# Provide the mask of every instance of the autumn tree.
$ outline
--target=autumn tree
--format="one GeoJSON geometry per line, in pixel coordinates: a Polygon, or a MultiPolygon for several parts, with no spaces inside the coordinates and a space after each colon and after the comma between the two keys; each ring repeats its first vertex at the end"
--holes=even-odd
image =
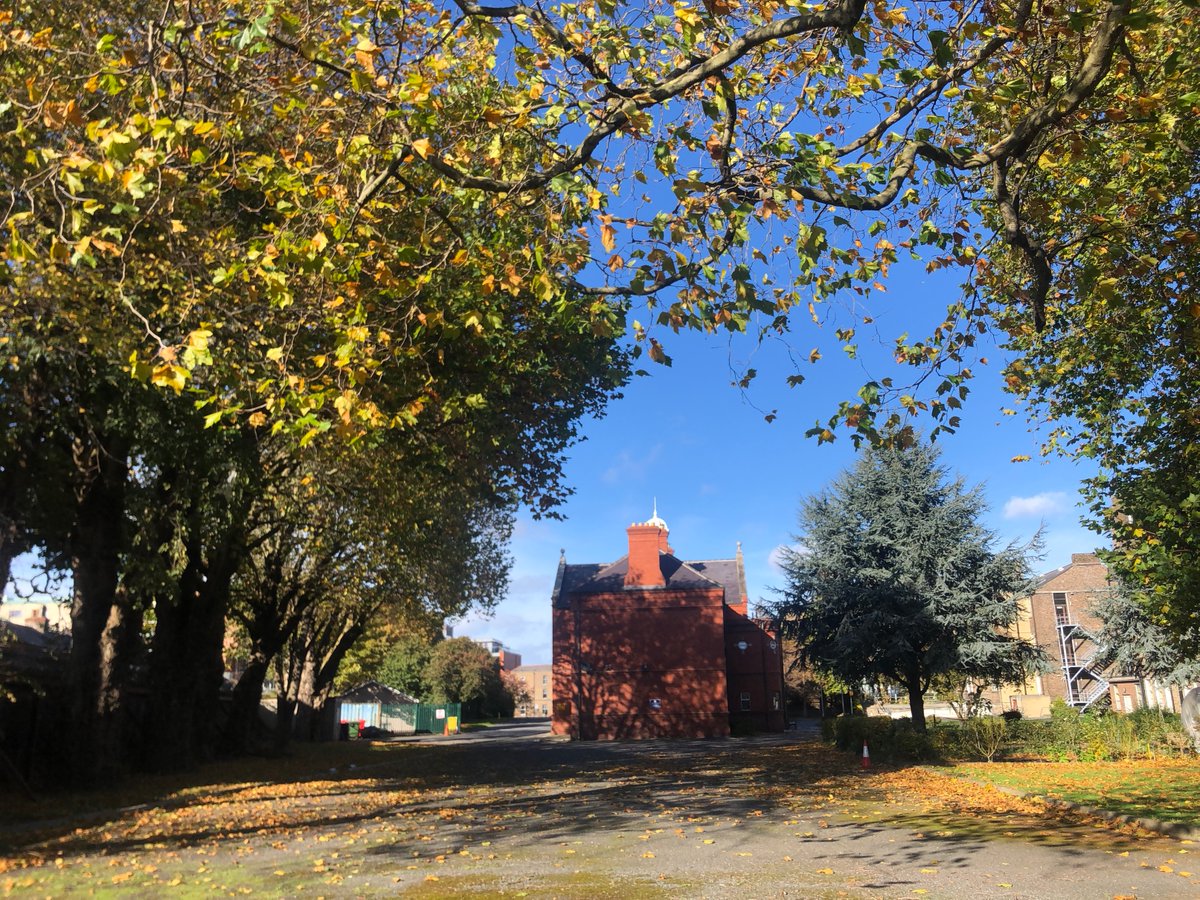
{"type": "MultiPolygon", "coordinates": [[[[978,281],[980,313],[999,322],[1015,357],[1006,374],[1011,391],[1027,403],[1031,417],[1049,424],[1047,451],[1095,459],[1100,472],[1085,483],[1092,526],[1114,542],[1104,561],[1139,601],[1146,616],[1186,642],[1192,654],[1199,653],[1200,571],[1197,567],[1198,503],[1196,404],[1200,391],[1195,364],[1197,244],[1200,239],[1200,90],[1200,23],[1195,2],[1141,4],[1129,18],[1108,78],[1098,88],[1093,105],[1035,141],[1006,167],[1010,207],[1020,210],[1022,239],[1042,258],[1038,276],[1046,299],[1043,328],[1012,312],[1012,297],[1030,289],[1024,252],[996,252],[978,281]]],[[[1026,94],[1072,77],[1072,57],[1047,54],[1006,69],[1006,89],[1026,94]]],[[[1003,227],[1004,204],[985,209],[989,221],[1003,227]]]]}
{"type": "Polygon", "coordinates": [[[442,636],[443,620],[433,615],[419,614],[404,616],[386,607],[376,618],[369,623],[362,639],[351,649],[339,670],[335,690],[342,690],[369,680],[376,680],[420,700],[426,693],[423,676],[432,647],[442,636]]]}
{"type": "Polygon", "coordinates": [[[1039,651],[1028,642],[1007,633],[1018,616],[1018,600],[1033,589],[1028,548],[1012,544],[996,550],[995,537],[979,522],[985,508],[979,487],[968,489],[961,478],[951,478],[931,444],[868,450],[826,490],[806,500],[801,507],[796,547],[783,555],[785,582],[776,610],[785,635],[795,640],[800,660],[853,685],[891,679],[907,688],[914,728],[925,730],[923,697],[936,677],[954,672],[980,683],[1020,682],[1039,664],[1039,651]]]}
{"type": "Polygon", "coordinates": [[[438,703],[461,703],[477,715],[511,715],[510,701],[505,693],[498,662],[486,649],[468,637],[446,639],[434,647],[425,675],[432,701],[438,703]]]}
{"type": "MultiPolygon", "coordinates": [[[[1069,320],[1078,299],[1085,360],[1104,360],[1120,329],[1103,328],[1102,302],[1161,281],[1168,291],[1143,294],[1151,317],[1188,325],[1172,266],[1195,236],[1187,217],[1195,111],[1194,4],[1119,0],[952,2],[715,3],[484,4],[471,0],[384,1],[362,9],[315,1],[298,10],[246,0],[173,4],[16,2],[0,14],[0,176],[7,194],[0,262],[0,318],[13,369],[60,351],[104,373],[110,394],[84,406],[91,420],[119,422],[132,381],[199,408],[195,415],[245,441],[274,428],[308,445],[329,432],[354,442],[384,428],[404,434],[410,448],[466,461],[471,474],[547,512],[564,496],[559,460],[580,415],[598,411],[625,379],[624,329],[655,361],[668,362],[670,330],[695,327],[800,342],[804,322],[830,322],[848,353],[881,298],[888,272],[909,256],[928,267],[965,266],[971,282],[928,337],[896,335],[894,353],[914,374],[872,378],[812,428],[817,440],[832,440],[840,425],[870,441],[901,433],[922,410],[952,430],[970,386],[977,335],[998,325],[1036,370],[1039,336],[1069,320]]],[[[95,578],[79,580],[81,665],[96,666],[109,610],[123,616],[137,607],[110,602],[122,499],[133,443],[122,430],[82,428],[67,441],[88,477],[77,495],[93,523],[74,532],[95,578]]],[[[1186,533],[1159,516],[1191,495],[1179,492],[1128,511],[1169,554],[1161,585],[1186,557],[1186,533]]],[[[236,548],[237,528],[189,532],[193,550],[236,548]]],[[[1073,348],[1050,342],[1042,376],[1009,371],[1016,384],[1042,384],[1073,348]]],[[[8,511],[0,517],[7,549],[39,543],[8,511]]],[[[195,506],[237,525],[236,510],[207,495],[196,479],[195,506]]],[[[212,675],[211,622],[223,601],[218,590],[204,611],[204,671],[212,675]]],[[[1130,472],[1166,472],[1185,457],[1157,454],[1130,472]]],[[[1187,389],[1152,415],[1185,416],[1187,389]]],[[[20,484],[0,483],[0,501],[21,507],[20,484]]],[[[1138,317],[1136,304],[1116,302],[1116,311],[1138,317]]],[[[1169,592],[1187,608],[1183,581],[1169,592]]],[[[85,697],[103,680],[88,674],[85,697]]]]}
{"type": "MultiPolygon", "coordinates": [[[[173,6],[151,15],[140,4],[26,4],[6,14],[7,148],[11,275],[22,282],[55,276],[87,284],[89,269],[119,271],[105,311],[60,304],[61,318],[87,330],[113,325],[138,376],[176,388],[235,344],[249,349],[238,370],[246,391],[208,390],[215,413],[283,419],[299,428],[389,423],[451,399],[422,389],[384,403],[367,389],[382,366],[435,361],[432,351],[457,334],[483,344],[504,332],[506,298],[522,293],[568,317],[563,325],[619,333],[628,301],[645,302],[645,321],[632,327],[653,358],[667,358],[648,330],[687,327],[788,334],[795,311],[820,320],[840,293],[870,305],[889,269],[910,252],[932,266],[983,264],[1004,245],[1030,277],[1002,308],[1042,328],[1047,318],[1046,248],[1070,241],[1070,223],[1043,230],[1021,172],[1104,112],[1121,89],[1140,101],[1151,95],[1141,74],[1158,46],[1188,27],[1187,14],[1164,2],[1134,11],[1130,0],[1080,0],[1051,8],[1020,0],[981,4],[840,0],[816,8],[792,3],[493,5],[466,0],[383,3],[359,10],[318,2],[296,12],[238,0],[173,6]],[[524,215],[542,223],[532,241],[493,241],[524,215]],[[467,287],[471,303],[444,303],[427,287],[446,279],[467,287]],[[977,209],[998,210],[995,235],[975,227],[977,209]],[[228,314],[248,302],[256,313],[228,314]]],[[[970,303],[956,303],[928,341],[897,337],[898,358],[940,370],[932,398],[916,398],[889,380],[872,380],[829,419],[876,438],[879,403],[897,398],[903,412],[923,405],[948,428],[967,386],[975,327],[970,303]]],[[[1107,170],[1105,147],[1087,144],[1074,165],[1082,180],[1107,170]]],[[[838,335],[853,344],[853,320],[838,335]]]]}
{"type": "Polygon", "coordinates": [[[405,633],[390,643],[379,667],[379,680],[418,699],[423,699],[431,693],[424,676],[440,634],[415,629],[405,633]]]}

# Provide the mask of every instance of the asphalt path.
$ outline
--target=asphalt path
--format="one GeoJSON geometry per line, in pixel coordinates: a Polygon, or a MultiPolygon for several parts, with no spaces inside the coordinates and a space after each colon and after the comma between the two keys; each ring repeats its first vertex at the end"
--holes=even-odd
{"type": "MultiPolygon", "coordinates": [[[[447,771],[475,772],[474,782],[492,775],[503,794],[500,819],[475,816],[473,837],[491,836],[485,858],[464,850],[462,830],[443,830],[435,882],[423,882],[423,867],[399,882],[417,893],[545,896],[828,897],[1031,898],[1200,898],[1200,878],[1188,878],[1191,861],[1200,869],[1200,845],[1132,832],[1099,831],[1096,822],[1066,822],[1049,814],[1043,828],[1013,831],[946,824],[940,828],[907,810],[880,817],[845,813],[835,796],[813,798],[811,792],[791,801],[765,798],[757,788],[787,780],[787,772],[761,771],[761,756],[743,770],[746,753],[789,747],[820,752],[815,721],[802,722],[785,734],[719,741],[568,742],[550,737],[546,721],[515,722],[448,738],[427,739],[427,751],[441,756],[447,771]]],[[[869,782],[855,809],[870,808],[869,782]]],[[[796,781],[816,777],[797,766],[796,781]]]]}
{"type": "Polygon", "coordinates": [[[819,744],[812,721],[782,734],[709,741],[575,742],[551,737],[546,720],[524,720],[450,736],[432,735],[397,740],[400,745],[346,755],[358,760],[302,778],[204,789],[114,814],[86,827],[61,826],[17,847],[1,889],[41,896],[112,895],[234,896],[620,898],[1022,898],[1054,900],[1200,897],[1200,844],[1118,829],[1036,807],[1017,816],[930,801],[929,796],[895,796],[895,784],[929,776],[924,771],[862,771],[853,759],[819,744]],[[36,855],[38,868],[22,868],[36,855]]]}

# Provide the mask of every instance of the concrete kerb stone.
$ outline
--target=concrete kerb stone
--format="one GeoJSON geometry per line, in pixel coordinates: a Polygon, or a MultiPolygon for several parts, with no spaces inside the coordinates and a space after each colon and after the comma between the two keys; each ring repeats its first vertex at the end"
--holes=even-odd
{"type": "MultiPolygon", "coordinates": [[[[1183,840],[1200,841],[1200,827],[1174,822],[1168,822],[1154,818],[1133,816],[1070,801],[1045,797],[1032,791],[1026,791],[958,775],[952,776],[981,787],[991,787],[1008,795],[1025,799],[1039,800],[1048,807],[1070,811],[1102,819],[1109,822],[1133,825],[1152,832],[1183,840]]],[[[947,774],[930,767],[920,767],[925,771],[935,774],[947,774]]]]}

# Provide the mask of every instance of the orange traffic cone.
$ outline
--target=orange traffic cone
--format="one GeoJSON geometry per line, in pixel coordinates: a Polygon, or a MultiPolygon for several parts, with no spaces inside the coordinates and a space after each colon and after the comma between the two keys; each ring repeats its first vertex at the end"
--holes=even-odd
{"type": "Polygon", "coordinates": [[[866,740],[864,738],[861,766],[864,769],[869,769],[871,765],[868,745],[866,740]]]}

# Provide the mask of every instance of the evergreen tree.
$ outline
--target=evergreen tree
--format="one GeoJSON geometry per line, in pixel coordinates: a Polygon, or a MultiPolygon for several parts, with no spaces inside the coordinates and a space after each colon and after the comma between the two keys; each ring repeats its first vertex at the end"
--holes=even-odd
{"type": "Polygon", "coordinates": [[[1200,628],[1178,633],[1157,623],[1146,611],[1149,602],[1126,585],[1118,583],[1113,590],[1101,596],[1092,606],[1092,611],[1103,622],[1099,638],[1103,647],[1097,660],[1101,665],[1110,666],[1119,673],[1185,686],[1200,680],[1200,658],[1190,655],[1186,648],[1200,646],[1200,628]]]}
{"type": "Polygon", "coordinates": [[[802,503],[797,548],[785,553],[783,566],[787,582],[777,609],[786,636],[796,639],[801,662],[832,674],[850,684],[886,678],[907,686],[914,728],[925,729],[923,697],[934,677],[953,671],[980,684],[1021,680],[1041,663],[1038,648],[1007,633],[1017,618],[1018,600],[1033,590],[1029,554],[1038,542],[994,550],[995,536],[979,522],[986,509],[979,486],[968,489],[962,478],[951,478],[932,445],[870,449],[829,488],[802,503]]]}

